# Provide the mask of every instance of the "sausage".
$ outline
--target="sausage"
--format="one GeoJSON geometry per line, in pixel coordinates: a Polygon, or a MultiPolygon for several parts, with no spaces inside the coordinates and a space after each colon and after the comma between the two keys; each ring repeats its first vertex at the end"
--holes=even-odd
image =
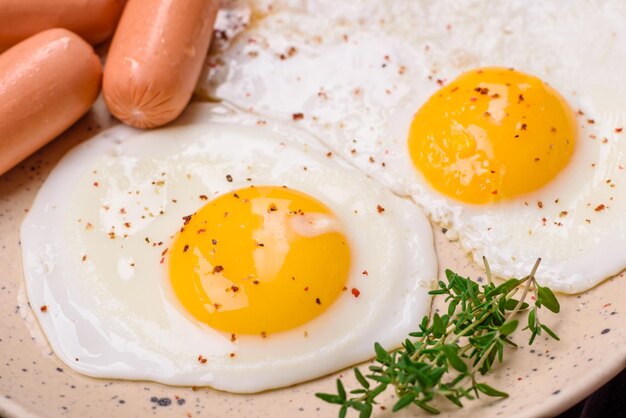
{"type": "Polygon", "coordinates": [[[86,113],[98,96],[102,73],[100,62],[92,47],[76,34],[64,29],[49,29],[25,40],[9,49],[0,55],[0,125],[0,174],[2,174],[61,133],[86,113]]]}
{"type": "Polygon", "coordinates": [[[105,66],[103,84],[103,95],[110,112],[124,123],[140,128],[150,128],[164,125],[179,116],[190,99],[201,70],[208,49],[220,0],[130,0],[123,13],[111,45],[105,66]]]}
{"type": "Polygon", "coordinates": [[[0,52],[29,37],[44,30],[52,28],[65,28],[76,33],[92,44],[98,44],[109,38],[113,32],[123,8],[125,0],[0,0],[0,52]]]}

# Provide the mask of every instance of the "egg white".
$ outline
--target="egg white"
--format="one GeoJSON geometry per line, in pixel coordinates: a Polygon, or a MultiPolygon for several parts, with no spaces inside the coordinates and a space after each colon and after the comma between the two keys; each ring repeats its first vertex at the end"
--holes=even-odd
{"type": "Polygon", "coordinates": [[[326,157],[326,150],[300,130],[252,116],[221,105],[195,104],[170,128],[144,132],[120,126],[101,133],[68,153],[47,178],[22,226],[21,237],[26,287],[30,302],[55,353],[71,368],[87,375],[110,378],[151,380],[173,385],[209,386],[233,392],[255,392],[305,381],[370,358],[375,340],[387,347],[398,346],[429,309],[428,288],[438,272],[429,222],[412,203],[395,195],[334,157],[326,157]],[[285,185],[315,197],[329,207],[341,221],[351,248],[352,264],[347,286],[361,291],[357,299],[349,290],[316,319],[296,329],[262,338],[258,336],[240,336],[232,343],[229,336],[197,323],[179,307],[168,286],[167,261],[162,253],[181,226],[184,218],[207,203],[199,195],[213,196],[251,185],[285,185]],[[203,365],[198,359],[199,354],[208,360],[203,365]],[[379,214],[378,204],[386,210],[379,214]]]}
{"type": "MultiPolygon", "coordinates": [[[[484,1],[359,1],[335,2],[316,0],[304,3],[288,1],[280,2],[235,39],[229,48],[209,59],[208,72],[199,89],[209,96],[224,99],[250,111],[288,121],[294,112],[302,112],[305,118],[291,122],[307,130],[335,152],[400,195],[409,196],[423,208],[432,221],[448,229],[448,237],[457,239],[481,266],[483,255],[487,257],[494,273],[503,277],[526,275],[538,257],[543,258],[538,277],[542,283],[565,293],[583,292],[626,266],[626,199],[623,168],[626,164],[626,85],[621,80],[626,61],[626,29],[621,18],[626,15],[626,3],[618,1],[499,2],[497,8],[484,1]],[[437,89],[466,70],[483,66],[511,67],[540,77],[558,90],[578,114],[579,136],[573,161],[558,178],[540,191],[494,205],[465,205],[434,192],[411,163],[407,147],[408,130],[414,113],[437,89]],[[607,209],[595,211],[602,204],[607,209]]],[[[264,2],[254,2],[262,10],[264,2]]]]}

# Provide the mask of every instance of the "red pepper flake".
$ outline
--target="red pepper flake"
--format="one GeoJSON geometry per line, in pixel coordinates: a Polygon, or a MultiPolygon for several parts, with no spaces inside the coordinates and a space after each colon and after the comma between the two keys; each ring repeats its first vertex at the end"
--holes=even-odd
{"type": "Polygon", "coordinates": [[[524,98],[523,94],[519,94],[518,96],[518,100],[517,104],[519,104],[524,101],[524,98]]]}
{"type": "Polygon", "coordinates": [[[48,309],[47,305],[43,305],[40,307],[40,311],[43,313],[45,313],[49,310],[48,309]]]}
{"type": "Polygon", "coordinates": [[[232,333],[230,337],[230,341],[233,342],[234,342],[238,339],[237,338],[236,334],[232,333]]]}
{"type": "Polygon", "coordinates": [[[198,361],[202,364],[203,364],[207,363],[207,359],[205,358],[201,355],[198,356],[198,361]]]}
{"type": "Polygon", "coordinates": [[[547,220],[544,216],[542,219],[542,224],[545,226],[547,222],[547,220]]]}
{"type": "Polygon", "coordinates": [[[213,269],[213,273],[216,274],[214,273],[219,273],[223,271],[224,269],[224,267],[220,265],[216,265],[213,269]]]}
{"type": "Polygon", "coordinates": [[[90,223],[86,223],[85,229],[89,231],[92,230],[93,230],[93,225],[90,223]]]}
{"type": "Polygon", "coordinates": [[[184,220],[184,225],[187,225],[190,221],[192,217],[192,215],[188,215],[181,218],[184,220]]]}
{"type": "Polygon", "coordinates": [[[478,99],[477,98],[473,96],[469,98],[470,102],[474,102],[478,99]]]}
{"type": "Polygon", "coordinates": [[[356,288],[352,288],[351,291],[352,295],[356,298],[358,298],[360,295],[360,291],[356,288]]]}
{"type": "Polygon", "coordinates": [[[379,203],[377,206],[377,212],[380,214],[384,212],[385,210],[384,206],[383,208],[379,203]]]}
{"type": "Polygon", "coordinates": [[[200,234],[206,232],[206,229],[202,228],[203,229],[198,229],[197,232],[197,234],[200,234]]]}
{"type": "Polygon", "coordinates": [[[291,115],[294,121],[296,121],[304,119],[304,114],[302,113],[295,113],[291,115]]]}
{"type": "Polygon", "coordinates": [[[124,225],[126,228],[131,228],[131,223],[127,222],[125,222],[124,225]]]}
{"type": "Polygon", "coordinates": [[[596,213],[597,212],[599,212],[605,209],[606,208],[604,204],[601,204],[599,205],[595,208],[596,213]]]}
{"type": "Polygon", "coordinates": [[[315,304],[321,305],[321,301],[320,298],[316,298],[315,302],[317,303],[315,304]]]}
{"type": "Polygon", "coordinates": [[[304,288],[304,290],[305,292],[309,290],[309,287],[308,286],[304,288]]]}
{"type": "Polygon", "coordinates": [[[538,201],[537,204],[540,209],[543,208],[543,205],[542,201],[538,201]]]}
{"type": "Polygon", "coordinates": [[[208,200],[208,197],[207,196],[203,194],[204,195],[200,195],[199,198],[204,201],[208,200]]]}
{"type": "Polygon", "coordinates": [[[165,258],[161,258],[160,263],[161,264],[163,264],[165,260],[165,258]]]}
{"type": "Polygon", "coordinates": [[[259,283],[259,281],[258,280],[254,280],[251,282],[255,285],[258,285],[259,283]]]}
{"type": "Polygon", "coordinates": [[[233,285],[229,288],[235,293],[237,293],[239,291],[239,287],[235,285],[233,285]]]}
{"type": "Polygon", "coordinates": [[[619,128],[615,128],[615,132],[617,133],[621,133],[623,130],[623,128],[621,127],[619,128]]]}
{"type": "Polygon", "coordinates": [[[362,274],[366,276],[369,274],[367,270],[363,270],[362,274]]]}
{"type": "Polygon", "coordinates": [[[593,119],[587,119],[587,123],[590,124],[595,124],[595,120],[593,119]]]}
{"type": "Polygon", "coordinates": [[[93,185],[95,187],[99,187],[99,183],[98,182],[94,182],[93,185]]]}
{"type": "Polygon", "coordinates": [[[110,239],[115,239],[116,237],[116,236],[115,232],[109,232],[108,235],[110,239]]]}
{"type": "Polygon", "coordinates": [[[524,122],[521,126],[521,130],[526,131],[527,129],[527,124],[525,123],[524,122]]]}
{"type": "Polygon", "coordinates": [[[189,249],[189,245],[185,244],[183,250],[183,252],[187,252],[189,249]]]}
{"type": "Polygon", "coordinates": [[[126,212],[125,208],[121,208],[119,212],[121,214],[125,214],[128,212],[126,212]]]}
{"type": "Polygon", "coordinates": [[[273,203],[270,203],[267,210],[268,214],[270,212],[274,212],[278,210],[277,206],[273,203]]]}

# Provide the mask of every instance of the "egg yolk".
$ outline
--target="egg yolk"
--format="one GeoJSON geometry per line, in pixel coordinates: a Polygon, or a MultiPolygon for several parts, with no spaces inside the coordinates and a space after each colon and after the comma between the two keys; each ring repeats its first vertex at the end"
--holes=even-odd
{"type": "Polygon", "coordinates": [[[568,105],[558,92],[536,77],[507,68],[483,68],[464,73],[432,96],[415,115],[410,128],[408,146],[413,163],[435,189],[448,197],[471,204],[483,204],[517,196],[543,187],[565,168],[573,154],[576,135],[575,117],[568,105]]]}
{"type": "Polygon", "coordinates": [[[191,216],[185,218],[185,224],[177,235],[169,252],[169,269],[171,285],[182,306],[198,320],[215,329],[231,333],[265,335],[295,328],[310,321],[329,308],[345,289],[350,267],[350,250],[339,221],[331,210],[315,199],[301,192],[283,187],[263,186],[241,189],[215,198],[191,216]]]}

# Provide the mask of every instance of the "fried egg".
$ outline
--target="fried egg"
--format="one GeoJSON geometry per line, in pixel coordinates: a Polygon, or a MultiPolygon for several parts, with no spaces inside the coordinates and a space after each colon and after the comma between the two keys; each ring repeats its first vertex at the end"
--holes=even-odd
{"type": "Polygon", "coordinates": [[[170,128],[144,132],[120,126],[105,131],[75,148],[59,162],[41,189],[22,226],[21,238],[26,286],[30,302],[55,353],[73,370],[96,377],[158,381],[170,385],[208,386],[232,392],[249,393],[303,382],[370,358],[374,341],[389,347],[398,346],[429,309],[428,288],[438,272],[429,222],[418,208],[347,165],[299,129],[253,116],[223,105],[195,104],[170,128]]]}
{"type": "Polygon", "coordinates": [[[537,258],[542,258],[538,280],[556,290],[568,293],[582,292],[626,268],[626,198],[623,169],[626,164],[626,86],[621,79],[626,58],[626,30],[620,18],[626,14],[624,2],[544,2],[504,1],[495,10],[489,2],[419,1],[393,2],[368,1],[332,2],[321,0],[302,3],[286,1],[251,22],[250,29],[239,34],[228,48],[210,58],[200,90],[210,97],[226,100],[244,109],[299,125],[366,174],[376,178],[400,196],[409,196],[453,239],[457,239],[479,264],[486,255],[493,272],[502,277],[525,277],[537,258]]]}

